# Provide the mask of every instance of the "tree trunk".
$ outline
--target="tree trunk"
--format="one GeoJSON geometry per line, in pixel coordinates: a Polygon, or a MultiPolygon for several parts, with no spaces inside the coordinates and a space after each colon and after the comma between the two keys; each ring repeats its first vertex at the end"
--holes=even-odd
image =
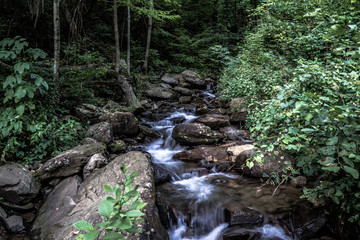
{"type": "Polygon", "coordinates": [[[60,0],[54,0],[53,3],[53,14],[54,34],[54,68],[53,72],[54,74],[55,86],[57,83],[59,78],[59,74],[60,54],[60,14],[59,10],[60,6],[60,0]]]}
{"type": "Polygon", "coordinates": [[[129,76],[130,74],[130,29],[131,23],[130,25],[131,21],[130,8],[128,5],[127,10],[128,14],[128,18],[127,35],[127,72],[129,76]]]}
{"type": "Polygon", "coordinates": [[[150,51],[151,36],[152,32],[152,18],[151,11],[153,8],[153,0],[150,0],[150,4],[149,9],[150,9],[150,13],[148,17],[148,26],[146,47],[144,63],[143,68],[145,72],[146,74],[148,70],[148,62],[150,51]]]}
{"type": "Polygon", "coordinates": [[[136,108],[141,107],[141,105],[133,91],[132,87],[127,81],[120,73],[120,51],[119,34],[118,23],[117,4],[117,0],[114,0],[113,21],[114,32],[115,38],[115,51],[116,49],[115,55],[116,53],[115,70],[117,78],[117,79],[120,83],[121,88],[125,95],[126,100],[129,106],[133,106],[136,108]]]}

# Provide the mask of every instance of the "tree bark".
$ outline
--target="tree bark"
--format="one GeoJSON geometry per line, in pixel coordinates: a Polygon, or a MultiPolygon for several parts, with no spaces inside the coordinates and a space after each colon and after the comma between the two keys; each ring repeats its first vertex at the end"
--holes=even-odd
{"type": "Polygon", "coordinates": [[[55,85],[57,84],[59,78],[59,74],[60,54],[60,14],[59,10],[60,6],[60,0],[53,0],[53,14],[54,34],[54,67],[53,71],[54,75],[55,85]]]}
{"type": "Polygon", "coordinates": [[[147,36],[146,47],[144,63],[143,68],[145,72],[146,74],[148,70],[148,61],[150,53],[151,36],[152,32],[152,24],[153,20],[152,18],[151,11],[153,8],[153,0],[150,0],[150,4],[149,9],[150,9],[150,13],[148,17],[148,23],[147,36]]]}
{"type": "Polygon", "coordinates": [[[127,72],[129,76],[130,74],[130,38],[131,40],[130,35],[131,18],[130,6],[129,8],[129,6],[127,7],[128,17],[127,34],[127,72]]]}
{"type": "MultiPolygon", "coordinates": [[[[141,105],[134,92],[132,87],[127,81],[120,73],[120,51],[119,34],[118,23],[117,4],[117,0],[114,0],[113,21],[114,32],[115,38],[115,46],[116,54],[115,52],[116,57],[115,66],[115,71],[117,78],[117,79],[120,83],[121,88],[124,93],[125,97],[126,100],[129,106],[132,106],[136,108],[141,107],[141,105]]],[[[129,66],[129,61],[128,64],[129,66]]]]}

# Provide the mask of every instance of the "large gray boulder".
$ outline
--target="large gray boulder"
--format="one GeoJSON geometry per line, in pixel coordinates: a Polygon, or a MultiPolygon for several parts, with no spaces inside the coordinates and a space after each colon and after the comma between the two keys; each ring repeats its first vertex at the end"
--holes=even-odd
{"type": "Polygon", "coordinates": [[[110,123],[106,122],[100,122],[89,127],[89,128],[86,135],[87,137],[92,138],[100,142],[107,144],[113,140],[113,131],[112,126],[110,123]]]}
{"type": "Polygon", "coordinates": [[[95,123],[99,122],[99,118],[106,112],[103,108],[95,106],[91,104],[87,104],[85,103],[76,107],[75,110],[76,116],[85,122],[89,121],[91,123],[95,123]]]}
{"type": "Polygon", "coordinates": [[[175,126],[174,131],[173,129],[172,137],[180,143],[182,144],[189,145],[212,144],[214,144],[222,141],[223,137],[223,135],[218,132],[211,130],[210,127],[200,123],[192,123],[188,124],[182,124],[175,126]]]}
{"type": "Polygon", "coordinates": [[[10,163],[12,164],[7,164],[0,166],[0,196],[6,200],[12,203],[21,204],[26,203],[33,199],[39,192],[40,188],[40,184],[36,180],[32,173],[21,165],[14,163],[10,163]]]}
{"type": "MultiPolygon", "coordinates": [[[[46,217],[57,209],[51,208],[45,206],[36,220],[33,229],[33,239],[61,240],[73,240],[79,232],[71,225],[80,220],[86,220],[94,224],[103,221],[98,212],[99,203],[104,200],[107,194],[103,189],[103,185],[107,184],[113,187],[117,182],[125,180],[121,171],[121,164],[127,165],[128,173],[138,170],[139,174],[135,178],[134,184],[139,185],[138,191],[142,200],[148,204],[144,209],[145,217],[145,221],[140,223],[138,227],[142,232],[142,234],[130,235],[125,238],[128,240],[145,239],[168,240],[167,233],[160,223],[157,208],[155,205],[155,194],[152,169],[150,161],[145,154],[138,152],[129,152],[116,158],[105,167],[88,176],[84,182],[79,187],[75,196],[70,197],[73,201],[70,201],[73,209],[64,209],[65,214],[52,223],[43,225],[46,217]]],[[[70,200],[67,193],[59,196],[54,194],[51,198],[53,202],[65,202],[70,200]]],[[[47,201],[51,201],[48,197],[47,201]]]]}
{"type": "Polygon", "coordinates": [[[244,174],[254,177],[262,177],[264,173],[268,175],[273,172],[278,173],[282,172],[284,168],[290,164],[294,163],[293,157],[284,151],[275,150],[269,153],[263,153],[264,156],[261,162],[254,160],[256,154],[253,149],[248,149],[239,153],[235,160],[236,166],[239,170],[240,168],[244,174]],[[246,163],[248,160],[252,161],[254,164],[252,168],[247,168],[246,163]]]}
{"type": "Polygon", "coordinates": [[[145,92],[146,96],[151,97],[149,98],[160,99],[171,99],[175,98],[176,94],[172,90],[163,88],[163,87],[155,85],[149,85],[147,90],[145,92]]]}
{"type": "Polygon", "coordinates": [[[113,133],[116,136],[121,136],[123,135],[129,137],[135,136],[138,134],[139,130],[135,117],[132,113],[128,112],[116,112],[112,113],[109,113],[102,115],[100,119],[103,121],[110,123],[112,125],[113,133]]]}
{"type": "Polygon", "coordinates": [[[218,129],[224,127],[231,125],[230,124],[229,116],[220,114],[207,114],[205,115],[200,117],[195,121],[201,123],[202,123],[207,126],[208,126],[213,129],[218,129]]]}
{"type": "Polygon", "coordinates": [[[184,80],[190,84],[191,86],[199,88],[205,88],[206,86],[206,85],[205,81],[202,80],[198,74],[193,71],[189,70],[186,70],[181,73],[181,74],[184,80]]]}
{"type": "Polygon", "coordinates": [[[194,92],[194,91],[187,88],[179,87],[175,87],[174,90],[175,91],[181,94],[182,95],[190,96],[195,93],[194,92]]]}
{"type": "Polygon", "coordinates": [[[51,178],[60,177],[65,177],[81,172],[83,168],[87,163],[89,161],[90,157],[97,153],[103,153],[106,148],[105,144],[94,140],[89,142],[86,144],[77,146],[67,151],[66,151],[44,163],[38,171],[37,174],[39,178],[43,180],[51,178]]]}
{"type": "Polygon", "coordinates": [[[162,76],[161,81],[162,81],[167,84],[169,84],[173,86],[177,85],[179,81],[180,76],[176,74],[164,74],[166,75],[162,76]]]}

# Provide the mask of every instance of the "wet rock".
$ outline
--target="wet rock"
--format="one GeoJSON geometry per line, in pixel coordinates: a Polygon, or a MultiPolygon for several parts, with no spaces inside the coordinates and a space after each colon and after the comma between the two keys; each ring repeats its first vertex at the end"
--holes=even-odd
{"type": "Polygon", "coordinates": [[[173,124],[180,124],[186,121],[186,118],[184,117],[178,117],[170,119],[173,124]]]}
{"type": "Polygon", "coordinates": [[[262,214],[257,211],[256,210],[241,206],[238,206],[234,204],[228,204],[225,208],[225,216],[226,222],[227,222],[231,225],[254,225],[258,226],[262,223],[264,218],[262,214]]]}
{"type": "Polygon", "coordinates": [[[197,177],[201,177],[209,174],[209,173],[208,169],[204,168],[197,168],[195,169],[190,169],[186,170],[186,172],[182,175],[184,179],[185,178],[197,177]]]}
{"type": "Polygon", "coordinates": [[[190,96],[181,96],[179,99],[179,103],[183,104],[187,104],[192,102],[193,98],[190,96]]]}
{"type": "Polygon", "coordinates": [[[113,113],[108,113],[104,115],[101,116],[101,120],[107,122],[111,124],[113,129],[113,134],[116,136],[123,136],[132,137],[137,135],[139,130],[135,117],[132,113],[128,112],[115,112],[113,113]]]}
{"type": "Polygon", "coordinates": [[[183,124],[175,126],[174,131],[173,129],[172,137],[180,143],[183,144],[188,145],[213,144],[214,144],[222,141],[223,137],[219,132],[213,131],[207,126],[203,124],[197,123],[192,123],[188,124],[183,124]]]}
{"type": "Polygon", "coordinates": [[[92,138],[100,142],[107,144],[113,140],[113,132],[111,124],[107,122],[100,122],[100,123],[90,126],[90,127],[87,132],[86,136],[90,138],[92,138]]]}
{"type": "Polygon", "coordinates": [[[290,164],[294,162],[293,157],[284,151],[278,151],[276,150],[271,153],[264,153],[264,157],[261,163],[257,161],[253,160],[254,166],[250,169],[246,166],[246,162],[249,158],[253,159],[255,155],[254,150],[247,150],[238,155],[238,156],[235,160],[237,168],[241,168],[244,174],[254,177],[262,177],[264,173],[269,174],[273,172],[278,173],[282,172],[283,169],[290,163],[290,164]]]}
{"type": "MultiPolygon", "coordinates": [[[[262,235],[260,232],[249,231],[243,230],[235,230],[233,231],[228,231],[224,233],[222,237],[223,239],[224,240],[260,240],[262,235]]],[[[270,239],[265,239],[268,240],[270,239]]]]}
{"type": "Polygon", "coordinates": [[[171,85],[164,83],[160,83],[160,86],[165,89],[171,89],[172,88],[171,85]]]}
{"type": "Polygon", "coordinates": [[[181,74],[184,80],[190,84],[191,85],[195,87],[201,88],[205,88],[206,86],[206,85],[205,81],[201,80],[200,76],[193,71],[189,70],[186,70],[181,73],[181,74]]]}
{"type": "Polygon", "coordinates": [[[192,149],[177,153],[172,157],[175,159],[185,161],[190,161],[197,162],[202,160],[213,161],[217,162],[220,161],[228,161],[229,159],[226,149],[221,147],[199,147],[201,148],[192,149]]]}
{"type": "Polygon", "coordinates": [[[23,218],[21,216],[15,215],[11,215],[13,216],[8,217],[5,221],[6,226],[8,230],[14,233],[17,233],[22,231],[25,230],[25,226],[23,224],[23,218]]]}
{"type": "Polygon", "coordinates": [[[83,177],[84,179],[93,172],[100,168],[104,167],[107,163],[107,159],[102,155],[104,154],[99,153],[98,154],[94,154],[90,159],[86,165],[83,170],[83,177]]]}
{"type": "Polygon", "coordinates": [[[100,116],[101,116],[107,112],[103,109],[99,107],[89,104],[84,103],[77,107],[75,109],[76,116],[85,122],[89,121],[90,123],[94,123],[99,122],[99,120],[100,116]]]}
{"type": "Polygon", "coordinates": [[[11,163],[12,164],[7,164],[0,166],[0,196],[6,200],[12,203],[26,203],[33,199],[39,192],[40,188],[40,184],[36,180],[32,173],[19,164],[11,163]]]}
{"type": "Polygon", "coordinates": [[[159,138],[162,136],[159,133],[146,126],[140,125],[139,126],[140,132],[142,133],[146,136],[148,136],[152,138],[159,138]]]}
{"type": "Polygon", "coordinates": [[[108,100],[106,104],[103,107],[104,110],[107,111],[113,112],[118,111],[122,111],[120,110],[124,107],[120,106],[122,105],[114,101],[110,100],[108,100]]]}
{"type": "Polygon", "coordinates": [[[175,87],[174,90],[175,91],[181,94],[182,95],[190,96],[195,93],[194,92],[194,91],[187,88],[179,87],[175,87]]]}
{"type": "MultiPolygon", "coordinates": [[[[98,211],[98,207],[101,201],[104,200],[106,193],[103,189],[103,184],[107,184],[113,186],[118,182],[124,180],[124,176],[121,172],[121,164],[127,165],[128,173],[138,170],[139,174],[135,178],[134,185],[139,185],[138,191],[142,200],[148,203],[144,209],[145,217],[145,222],[136,223],[142,234],[131,235],[126,238],[127,240],[144,239],[167,240],[168,236],[164,228],[161,226],[155,202],[155,194],[153,182],[153,174],[150,160],[142,152],[129,152],[116,158],[105,167],[90,175],[80,186],[76,194],[77,201],[74,200],[71,204],[67,203],[72,206],[72,210],[56,221],[56,223],[52,223],[45,226],[39,223],[33,226],[33,239],[45,239],[49,240],[66,239],[73,240],[76,236],[72,224],[79,220],[85,220],[93,223],[97,223],[101,221],[101,217],[98,211]],[[150,232],[151,237],[145,233],[150,232]]],[[[62,197],[56,200],[58,202],[67,201],[62,197]]]]}
{"type": "Polygon", "coordinates": [[[126,150],[126,143],[122,140],[116,140],[112,142],[112,143],[108,145],[108,149],[110,153],[117,154],[124,153],[126,150]]]}
{"type": "Polygon", "coordinates": [[[294,186],[298,187],[302,187],[306,186],[307,182],[307,178],[304,176],[299,176],[295,177],[295,179],[291,180],[291,184],[294,186]]]}
{"type": "Polygon", "coordinates": [[[171,181],[172,175],[172,174],[166,170],[159,166],[155,165],[153,165],[154,175],[154,180],[155,184],[160,184],[171,181]]]}
{"type": "Polygon", "coordinates": [[[240,130],[238,129],[234,126],[226,126],[228,127],[220,128],[220,132],[230,140],[237,140],[246,139],[250,137],[250,132],[247,130],[240,130]]]}
{"type": "Polygon", "coordinates": [[[208,111],[208,106],[204,104],[200,105],[196,110],[196,114],[199,115],[207,114],[209,110],[208,111]]]}
{"type": "Polygon", "coordinates": [[[28,203],[20,205],[20,204],[11,203],[6,201],[0,201],[0,205],[1,205],[6,208],[11,208],[12,210],[19,211],[27,211],[33,209],[34,205],[33,203],[28,203]]]}
{"type": "Polygon", "coordinates": [[[325,225],[328,219],[325,211],[319,208],[318,209],[310,207],[306,208],[303,206],[298,206],[294,211],[294,223],[295,233],[299,239],[310,239],[310,238],[315,236],[325,225]]]}
{"type": "Polygon", "coordinates": [[[162,81],[173,86],[177,85],[179,81],[179,78],[180,76],[176,74],[164,74],[166,75],[162,76],[161,81],[162,81]]]}
{"type": "Polygon", "coordinates": [[[229,117],[227,115],[215,114],[207,114],[204,116],[199,117],[196,121],[205,125],[208,126],[213,129],[217,129],[230,125],[229,117]]]}
{"type": "Polygon", "coordinates": [[[97,153],[103,153],[106,148],[106,144],[95,141],[88,140],[90,142],[89,144],[81,145],[75,147],[69,150],[64,152],[57,156],[45,162],[43,166],[38,170],[37,174],[41,180],[45,180],[50,178],[65,177],[81,172],[83,168],[87,163],[89,161],[90,157],[97,153]]]}
{"type": "MultiPolygon", "coordinates": [[[[58,238],[50,237],[47,233],[52,231],[51,228],[58,223],[64,219],[71,211],[75,206],[78,200],[77,192],[81,183],[81,178],[78,176],[74,176],[65,179],[61,181],[49,195],[44,203],[41,207],[32,228],[32,235],[35,237],[32,239],[66,239],[58,236],[58,238]]],[[[80,218],[68,223],[71,224],[82,219],[80,218]]],[[[82,211],[86,211],[85,207],[82,211]]]]}
{"type": "MultiPolygon", "coordinates": [[[[254,149],[254,145],[250,144],[245,144],[247,145],[237,145],[228,147],[226,151],[230,155],[230,159],[234,162],[236,162],[236,159],[245,159],[245,160],[251,157],[254,152],[251,150],[254,149]]],[[[239,166],[240,166],[238,162],[237,164],[239,166]]]]}
{"type": "Polygon", "coordinates": [[[145,92],[146,95],[151,98],[158,99],[171,99],[175,98],[176,94],[172,90],[166,89],[160,86],[153,86],[151,85],[145,92]]]}
{"type": "Polygon", "coordinates": [[[0,222],[3,221],[5,221],[6,217],[7,219],[7,214],[3,208],[1,206],[0,209],[0,222]]]}

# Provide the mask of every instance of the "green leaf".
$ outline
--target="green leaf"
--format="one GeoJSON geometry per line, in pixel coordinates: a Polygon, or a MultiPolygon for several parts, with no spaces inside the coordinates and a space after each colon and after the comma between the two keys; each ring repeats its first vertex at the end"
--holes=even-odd
{"type": "Polygon", "coordinates": [[[83,234],[80,235],[75,238],[77,240],[91,240],[95,239],[99,236],[100,232],[96,230],[91,230],[90,232],[83,234]]]}
{"type": "Polygon", "coordinates": [[[301,129],[302,132],[307,133],[311,133],[315,131],[314,129],[308,128],[305,128],[301,129]]]}
{"type": "Polygon", "coordinates": [[[359,174],[358,170],[355,169],[347,166],[344,166],[344,170],[352,175],[355,179],[359,179],[359,174]]]}
{"type": "Polygon", "coordinates": [[[132,223],[129,217],[122,217],[120,220],[118,226],[117,224],[117,228],[121,229],[125,230],[123,229],[128,229],[132,227],[132,223]]]}
{"type": "Polygon", "coordinates": [[[81,221],[75,222],[73,225],[76,229],[84,231],[87,231],[94,230],[94,228],[92,224],[87,221],[83,220],[81,221]]]}
{"type": "Polygon", "coordinates": [[[125,215],[129,217],[137,217],[144,216],[145,214],[138,210],[131,210],[127,212],[126,213],[125,215]]]}
{"type": "Polygon", "coordinates": [[[19,99],[23,98],[26,94],[26,90],[24,89],[20,86],[21,87],[18,87],[16,91],[14,96],[18,98],[19,99]]]}
{"type": "Polygon", "coordinates": [[[98,227],[104,228],[108,226],[111,222],[107,221],[106,222],[102,222],[97,224],[98,227]]]}
{"type": "Polygon", "coordinates": [[[112,188],[108,185],[105,184],[104,183],[103,188],[107,193],[113,193],[113,192],[112,188]]]}
{"type": "Polygon", "coordinates": [[[43,82],[43,78],[37,75],[35,80],[35,84],[37,87],[41,86],[42,82],[43,82]]]}
{"type": "Polygon", "coordinates": [[[115,240],[124,239],[124,235],[120,234],[122,233],[112,231],[106,234],[101,238],[104,240],[113,240],[111,239],[115,240]]]}
{"type": "Polygon", "coordinates": [[[328,139],[328,142],[327,140],[326,145],[329,145],[327,146],[332,145],[336,145],[338,142],[338,136],[334,136],[334,137],[328,139]]]}
{"type": "Polygon", "coordinates": [[[16,80],[14,76],[10,75],[6,78],[6,80],[3,84],[3,89],[4,89],[8,86],[13,86],[16,82],[16,80]]]}
{"type": "Polygon", "coordinates": [[[322,167],[322,169],[328,171],[337,173],[340,169],[340,167],[334,164],[330,164],[332,165],[326,167],[322,167]]]}
{"type": "Polygon", "coordinates": [[[106,219],[110,218],[110,217],[113,212],[113,203],[107,200],[105,200],[101,202],[98,209],[101,216],[102,216],[106,219]]]}
{"type": "Polygon", "coordinates": [[[21,117],[23,115],[25,108],[25,106],[23,105],[19,105],[16,109],[17,114],[21,117]]]}
{"type": "Polygon", "coordinates": [[[115,194],[116,198],[119,199],[120,199],[121,195],[121,189],[119,188],[117,188],[115,194]]]}
{"type": "Polygon", "coordinates": [[[131,233],[142,233],[139,229],[135,228],[129,228],[131,229],[127,229],[124,231],[131,233]]]}

